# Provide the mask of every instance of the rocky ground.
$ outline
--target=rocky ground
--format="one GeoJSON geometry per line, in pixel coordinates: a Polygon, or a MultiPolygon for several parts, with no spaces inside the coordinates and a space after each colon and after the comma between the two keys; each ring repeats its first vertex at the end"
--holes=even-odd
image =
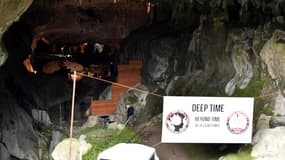
{"type": "Polygon", "coordinates": [[[134,127],[135,132],[137,133],[143,138],[144,144],[155,148],[160,159],[161,160],[217,160],[222,156],[227,154],[236,152],[240,145],[213,144],[190,144],[186,143],[182,144],[176,143],[161,143],[161,136],[162,128],[161,124],[155,123],[154,124],[151,120],[150,122],[139,125],[134,127]]]}
{"type": "Polygon", "coordinates": [[[135,127],[135,131],[144,139],[146,145],[150,146],[155,147],[160,160],[193,160],[190,156],[189,152],[180,144],[171,144],[161,143],[161,130],[162,130],[160,125],[155,125],[147,123],[145,124],[143,124],[137,127],[135,127]]]}

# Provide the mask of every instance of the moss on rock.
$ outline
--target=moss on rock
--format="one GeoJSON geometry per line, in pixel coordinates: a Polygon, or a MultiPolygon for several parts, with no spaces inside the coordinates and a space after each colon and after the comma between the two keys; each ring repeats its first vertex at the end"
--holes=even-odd
{"type": "MultiPolygon", "coordinates": [[[[154,95],[149,95],[146,99],[146,105],[144,107],[137,116],[136,123],[142,123],[147,122],[153,117],[161,113],[163,108],[163,99],[162,97],[152,96],[154,95]]],[[[163,95],[161,91],[159,91],[155,94],[163,95]]]]}

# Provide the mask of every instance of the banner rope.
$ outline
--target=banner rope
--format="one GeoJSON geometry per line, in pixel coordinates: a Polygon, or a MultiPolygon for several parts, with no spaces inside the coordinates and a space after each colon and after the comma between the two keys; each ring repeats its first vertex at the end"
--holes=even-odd
{"type": "Polygon", "coordinates": [[[142,89],[137,88],[128,86],[123,84],[111,81],[96,77],[82,73],[79,72],[78,75],[79,75],[93,79],[108,83],[122,87],[131,89],[144,93],[148,94],[162,98],[163,98],[163,96],[158,94],[147,91],[146,91],[142,89]]]}

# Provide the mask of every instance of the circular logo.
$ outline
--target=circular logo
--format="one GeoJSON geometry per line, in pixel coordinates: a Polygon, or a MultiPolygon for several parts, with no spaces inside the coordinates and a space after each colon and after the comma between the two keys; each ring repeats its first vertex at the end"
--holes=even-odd
{"type": "Polygon", "coordinates": [[[230,115],[227,119],[227,127],[230,132],[234,134],[240,134],[244,133],[247,129],[249,125],[249,117],[243,112],[237,111],[230,114],[230,115]]]}
{"type": "Polygon", "coordinates": [[[166,120],[166,126],[170,132],[171,131],[173,133],[179,133],[183,132],[188,128],[189,124],[189,118],[187,114],[185,112],[181,111],[176,111],[174,112],[170,112],[167,117],[166,120]]]}

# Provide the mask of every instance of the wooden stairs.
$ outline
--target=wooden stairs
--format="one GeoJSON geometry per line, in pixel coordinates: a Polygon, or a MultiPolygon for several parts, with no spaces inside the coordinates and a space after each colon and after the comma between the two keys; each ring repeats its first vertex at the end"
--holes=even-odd
{"type": "MultiPolygon", "coordinates": [[[[114,113],[116,109],[116,107],[120,99],[121,93],[126,91],[129,89],[116,85],[112,84],[112,99],[110,100],[92,100],[91,103],[91,114],[94,115],[109,115],[114,113]]],[[[118,83],[131,87],[141,81],[140,70],[142,66],[142,62],[139,60],[130,60],[129,64],[126,64],[118,65],[118,83]]]]}

